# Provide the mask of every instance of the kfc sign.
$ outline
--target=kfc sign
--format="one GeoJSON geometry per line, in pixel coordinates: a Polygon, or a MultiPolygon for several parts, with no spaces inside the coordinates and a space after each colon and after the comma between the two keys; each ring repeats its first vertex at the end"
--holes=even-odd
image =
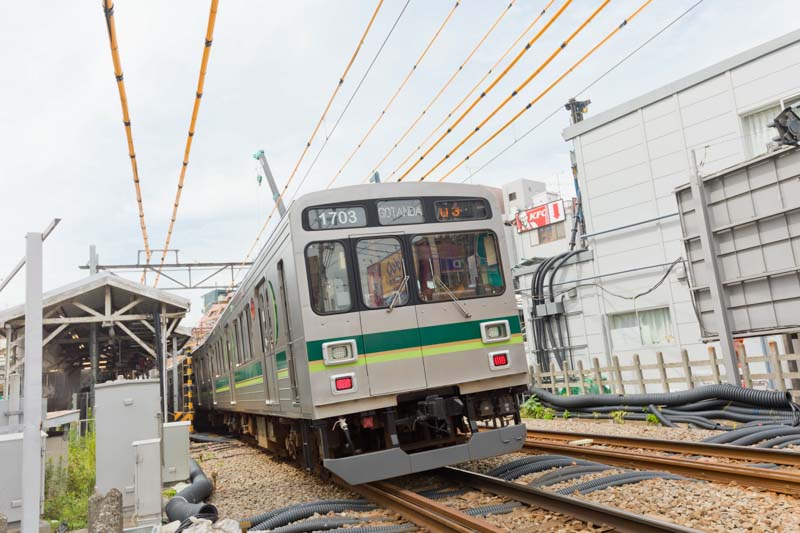
{"type": "Polygon", "coordinates": [[[526,232],[558,222],[565,220],[563,200],[557,200],[557,201],[541,205],[516,214],[516,224],[518,233],[526,232]]]}

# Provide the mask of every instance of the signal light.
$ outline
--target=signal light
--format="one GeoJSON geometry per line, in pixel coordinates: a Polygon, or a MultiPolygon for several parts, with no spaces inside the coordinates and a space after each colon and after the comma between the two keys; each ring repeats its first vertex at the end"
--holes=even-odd
{"type": "Polygon", "coordinates": [[[336,378],[334,382],[335,384],[335,389],[338,391],[342,391],[349,390],[353,388],[353,379],[351,376],[349,376],[336,378]]]}
{"type": "Polygon", "coordinates": [[[800,141],[800,111],[796,108],[788,107],[775,117],[775,118],[768,126],[777,130],[778,135],[772,140],[782,145],[797,145],[800,141]]]}

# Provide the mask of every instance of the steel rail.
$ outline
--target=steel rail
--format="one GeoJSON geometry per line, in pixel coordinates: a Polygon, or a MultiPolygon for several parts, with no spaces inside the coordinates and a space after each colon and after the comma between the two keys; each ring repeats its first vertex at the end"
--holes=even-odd
{"type": "Polygon", "coordinates": [[[408,520],[419,526],[435,533],[449,533],[453,532],[464,533],[478,532],[483,533],[496,533],[504,531],[481,518],[472,516],[433,500],[386,482],[379,482],[357,485],[351,485],[338,478],[333,478],[337,483],[348,490],[355,492],[384,508],[392,510],[408,520]]]}
{"type": "Polygon", "coordinates": [[[736,464],[710,463],[681,457],[648,455],[626,451],[621,451],[558,443],[549,443],[527,440],[522,451],[528,453],[548,453],[561,454],[583,459],[598,461],[607,464],[631,468],[660,470],[703,480],[725,483],[737,483],[741,485],[755,487],[789,495],[800,496],[800,475],[796,472],[779,471],[736,464]]]}
{"type": "Polygon", "coordinates": [[[446,467],[434,472],[453,481],[500,496],[506,497],[526,504],[594,524],[603,524],[613,527],[620,532],[642,533],[655,532],[693,532],[697,530],[673,523],[615,508],[608,507],[585,500],[561,495],[524,485],[452,467],[446,467]]]}
{"type": "Polygon", "coordinates": [[[648,438],[636,437],[600,435],[589,433],[553,431],[554,430],[528,430],[528,438],[531,443],[535,439],[546,439],[564,441],[572,441],[586,439],[594,440],[592,444],[597,444],[630,448],[637,448],[691,455],[702,455],[755,462],[780,464],[800,467],[800,453],[781,450],[699,442],[674,441],[648,438]]]}

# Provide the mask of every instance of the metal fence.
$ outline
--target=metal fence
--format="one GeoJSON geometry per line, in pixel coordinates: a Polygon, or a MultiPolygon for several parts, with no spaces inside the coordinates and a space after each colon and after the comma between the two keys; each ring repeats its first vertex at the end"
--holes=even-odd
{"type": "MultiPolygon", "coordinates": [[[[633,354],[632,364],[622,365],[617,355],[611,356],[611,366],[601,366],[597,357],[592,358],[590,368],[585,368],[582,361],[578,359],[575,370],[567,364],[562,370],[552,361],[549,371],[542,371],[538,363],[532,369],[533,386],[561,394],[612,393],[616,394],[658,392],[669,392],[673,390],[684,390],[704,385],[726,383],[724,364],[711,345],[707,350],[707,359],[689,359],[687,350],[681,350],[681,361],[665,363],[662,352],[656,352],[656,363],[641,364],[639,354],[633,354]]],[[[737,359],[742,378],[741,385],[748,388],[768,388],[791,392],[796,398],[800,398],[800,355],[795,353],[780,354],[776,342],[770,342],[767,354],[747,354],[744,345],[737,345],[737,359]]]]}

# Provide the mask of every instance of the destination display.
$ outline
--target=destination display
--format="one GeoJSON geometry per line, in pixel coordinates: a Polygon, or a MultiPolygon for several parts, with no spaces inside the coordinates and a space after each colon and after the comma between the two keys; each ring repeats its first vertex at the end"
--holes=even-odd
{"type": "Polygon", "coordinates": [[[487,219],[489,216],[488,203],[482,199],[465,199],[463,200],[444,200],[434,202],[436,217],[436,221],[441,222],[487,219]]]}
{"type": "Polygon", "coordinates": [[[402,200],[386,200],[377,202],[377,210],[380,225],[394,225],[424,223],[425,219],[421,200],[417,199],[404,199],[402,200]]]}
{"type": "Polygon", "coordinates": [[[346,228],[361,227],[367,227],[367,218],[365,208],[360,206],[348,206],[346,207],[335,207],[313,208],[306,211],[308,225],[310,230],[320,230],[346,228]]]}

